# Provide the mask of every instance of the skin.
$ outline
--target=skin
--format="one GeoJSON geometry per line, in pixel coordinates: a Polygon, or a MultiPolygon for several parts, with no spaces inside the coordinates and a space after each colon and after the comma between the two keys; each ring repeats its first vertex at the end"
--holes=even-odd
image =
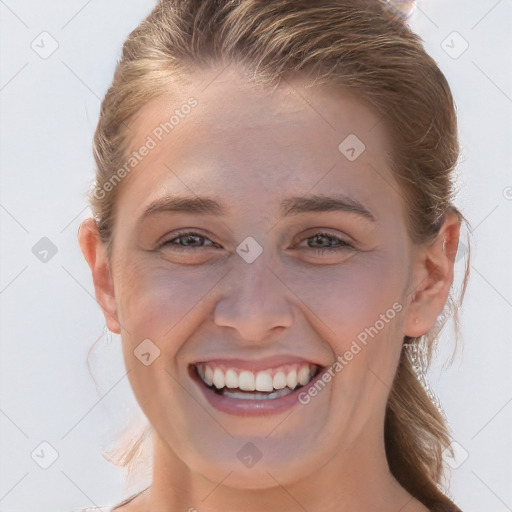
{"type": "MultiPolygon", "coordinates": [[[[111,261],[91,219],[84,221],[79,232],[79,244],[92,272],[96,295],[110,330],[121,334],[128,376],[136,398],[153,427],[154,451],[152,488],[118,510],[164,512],[194,509],[203,512],[250,511],[428,511],[393,480],[384,451],[383,424],[386,402],[398,364],[404,336],[420,336],[428,331],[442,311],[453,280],[453,267],[461,222],[449,214],[435,243],[427,247],[413,245],[407,233],[400,190],[389,170],[387,156],[392,144],[381,118],[355,94],[318,86],[306,89],[305,82],[291,81],[272,91],[250,87],[235,66],[198,71],[188,83],[143,107],[130,127],[132,150],[141,146],[154,128],[192,95],[199,103],[119,185],[111,261]],[[360,332],[372,325],[397,301],[403,307],[309,404],[265,417],[240,417],[218,411],[207,402],[186,371],[190,362],[223,357],[257,359],[278,354],[293,354],[328,366],[349,349],[360,332]],[[280,219],[280,203],[284,198],[312,193],[327,195],[343,193],[363,203],[376,217],[375,223],[349,212],[310,212],[280,219]],[[164,195],[208,195],[227,203],[227,215],[156,213],[137,223],[148,204],[164,195]],[[316,252],[314,235],[322,230],[353,245],[323,255],[316,252]],[[337,148],[349,134],[356,134],[367,149],[352,163],[337,148]],[[237,254],[236,247],[249,235],[263,247],[263,253],[250,265],[237,254]],[[161,355],[146,367],[134,356],[133,351],[147,337],[159,348],[161,355]],[[263,455],[256,465],[247,469],[235,455],[246,442],[253,442],[263,455]],[[175,239],[178,228],[199,232],[205,239],[175,239]],[[162,241],[174,241],[159,248],[162,241]]],[[[340,247],[336,239],[320,238],[317,247],[340,247]]]]}

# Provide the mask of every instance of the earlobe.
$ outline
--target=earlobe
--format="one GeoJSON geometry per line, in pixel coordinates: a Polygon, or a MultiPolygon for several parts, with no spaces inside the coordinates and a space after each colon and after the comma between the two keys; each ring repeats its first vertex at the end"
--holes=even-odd
{"type": "Polygon", "coordinates": [[[100,238],[96,222],[92,217],[83,221],[79,228],[78,235],[78,239],[81,250],[91,270],[95,293],[96,298],[103,312],[108,329],[113,332],[119,334],[120,332],[120,325],[118,320],[114,290],[113,284],[106,247],[100,238]]]}
{"type": "Polygon", "coordinates": [[[404,324],[404,336],[418,337],[427,333],[434,325],[436,320],[441,313],[448,298],[454,275],[453,269],[459,241],[461,223],[458,217],[454,212],[450,212],[442,226],[434,243],[417,251],[413,265],[413,271],[412,286],[408,295],[409,299],[407,314],[404,324]]]}

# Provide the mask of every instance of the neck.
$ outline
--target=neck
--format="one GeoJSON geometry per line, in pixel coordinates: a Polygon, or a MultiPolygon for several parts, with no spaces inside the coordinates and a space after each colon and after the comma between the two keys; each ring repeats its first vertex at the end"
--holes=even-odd
{"type": "Polygon", "coordinates": [[[247,512],[282,512],[282,510],[302,512],[306,510],[310,512],[322,511],[351,512],[371,510],[375,512],[384,512],[400,510],[404,512],[424,512],[428,510],[406,492],[390,474],[385,453],[383,436],[369,436],[361,434],[350,450],[341,450],[312,471],[305,467],[302,477],[293,479],[282,473],[267,471],[268,479],[257,488],[245,488],[236,479],[236,468],[225,474],[219,474],[217,480],[213,481],[190,469],[154,431],[153,481],[149,494],[148,512],[173,512],[178,510],[193,512],[227,512],[243,510],[247,512]]]}

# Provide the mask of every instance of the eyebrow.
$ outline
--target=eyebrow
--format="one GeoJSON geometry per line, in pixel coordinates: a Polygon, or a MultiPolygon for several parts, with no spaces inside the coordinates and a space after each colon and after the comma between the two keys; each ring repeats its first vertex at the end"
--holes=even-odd
{"type": "MultiPolygon", "coordinates": [[[[281,218],[311,212],[331,212],[338,211],[355,214],[372,222],[376,222],[376,217],[367,207],[357,200],[345,195],[328,196],[312,194],[290,197],[281,202],[281,218]]],[[[206,214],[219,216],[226,215],[229,210],[226,204],[211,197],[187,196],[167,196],[151,202],[139,219],[140,222],[154,213],[163,212],[206,214]]]]}

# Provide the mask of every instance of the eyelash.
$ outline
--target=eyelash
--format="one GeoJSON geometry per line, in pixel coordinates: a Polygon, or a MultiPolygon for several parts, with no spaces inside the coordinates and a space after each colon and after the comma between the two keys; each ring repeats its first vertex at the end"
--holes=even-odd
{"type": "MultiPolygon", "coordinates": [[[[330,248],[311,248],[315,253],[323,255],[327,253],[336,253],[343,250],[350,249],[356,249],[353,245],[338,237],[324,232],[318,232],[304,239],[305,240],[313,239],[316,237],[326,237],[337,242],[339,242],[340,246],[336,248],[328,247],[330,248]]],[[[172,244],[172,242],[180,238],[188,236],[196,236],[205,240],[209,240],[207,237],[192,231],[184,231],[175,233],[173,238],[163,242],[159,247],[161,248],[167,245],[175,245],[174,249],[179,251],[183,250],[188,251],[196,251],[204,248],[206,246],[194,247],[185,247],[178,244],[172,244]]],[[[209,247],[220,247],[219,245],[214,243],[214,245],[209,247]]]]}

